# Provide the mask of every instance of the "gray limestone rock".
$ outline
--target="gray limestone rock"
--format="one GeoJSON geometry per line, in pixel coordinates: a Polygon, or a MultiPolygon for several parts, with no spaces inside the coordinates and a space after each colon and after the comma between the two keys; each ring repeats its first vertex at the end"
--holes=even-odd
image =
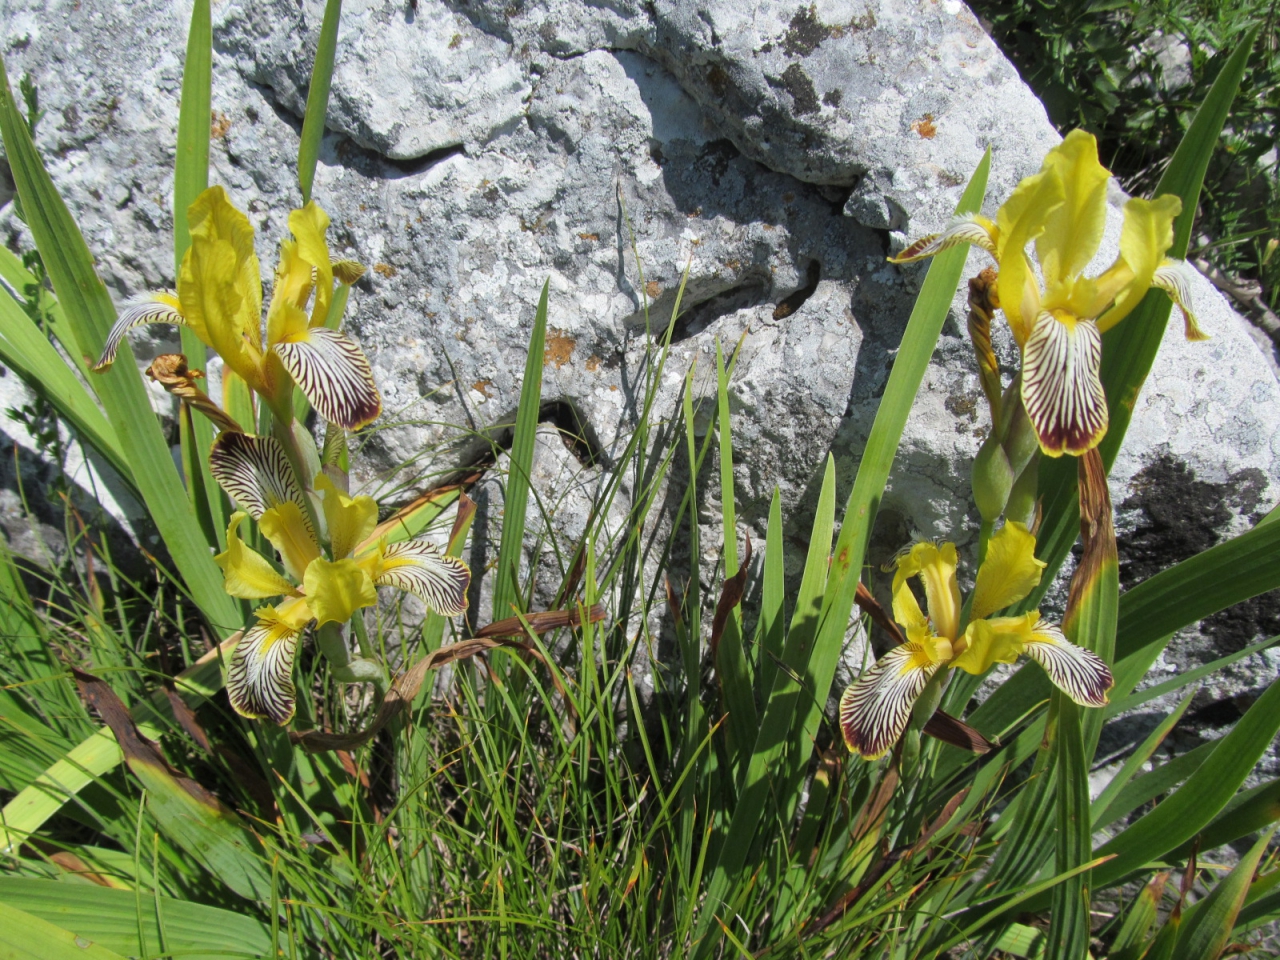
{"type": "MultiPolygon", "coordinates": [[[[550,277],[550,328],[543,375],[547,419],[582,434],[586,453],[540,441],[535,487],[556,508],[547,528],[570,541],[581,532],[587,495],[630,440],[648,374],[647,330],[665,332],[684,270],[689,278],[653,409],[674,418],[689,366],[701,405],[714,395],[715,345],[743,344],[731,390],[740,527],[759,542],[775,484],[788,518],[790,571],[797,569],[827,450],[836,458],[844,502],[923,270],[887,265],[887,252],[943,223],[984,150],[992,149],[989,213],[1058,139],[1042,108],[959,0],[657,3],[469,0],[346,3],[315,195],[333,217],[332,247],[373,267],[353,293],[346,325],[369,353],[387,413],[359,449],[357,479],[394,500],[476,458],[514,415],[538,289],[550,277]]],[[[186,10],[153,0],[113,6],[96,0],[0,0],[0,40],[11,78],[31,73],[46,111],[37,142],[116,297],[173,283],[170,196],[186,10]]],[[[1112,483],[1123,531],[1151,528],[1172,479],[1223,506],[1203,518],[1205,545],[1237,531],[1280,497],[1280,385],[1239,318],[1207,283],[1196,280],[1193,297],[1212,342],[1187,345],[1172,327],[1141,399],[1112,483]]],[[[222,183],[256,226],[266,277],[297,196],[294,168],[303,104],[323,3],[239,2],[215,6],[212,182],[222,183]]],[[[949,537],[971,546],[976,524],[968,493],[969,462],[987,428],[959,297],[908,423],[868,560],[880,563],[913,536],[949,537]]],[[[1250,691],[1275,671],[1262,661],[1224,680],[1215,703],[1250,691]]],[[[10,206],[0,213],[0,235],[13,247],[27,242],[10,206]]],[[[544,539],[529,554],[540,583],[554,578],[544,539]]],[[[495,535],[502,485],[493,478],[482,489],[495,535]]],[[[1170,653],[1175,668],[1213,647],[1199,639],[1170,653]]],[[[1239,635],[1266,628],[1277,602],[1267,599],[1239,635]]],[[[172,342],[146,331],[133,340],[141,358],[172,342]]],[[[717,542],[714,493],[704,504],[705,545],[717,542]]],[[[1117,198],[1101,262],[1113,256],[1120,218],[1117,198]]],[[[701,558],[704,587],[714,590],[714,554],[701,558]]],[[[1174,559],[1154,534],[1142,534],[1159,561],[1174,559]]],[[[1001,327],[1000,357],[1013,366],[1017,352],[1001,327]]],[[[968,272],[987,264],[975,251],[968,272]]]]}

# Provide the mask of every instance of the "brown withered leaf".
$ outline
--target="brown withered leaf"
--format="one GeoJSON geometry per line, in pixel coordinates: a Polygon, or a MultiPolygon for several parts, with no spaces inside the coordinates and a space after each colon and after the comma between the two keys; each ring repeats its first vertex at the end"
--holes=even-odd
{"type": "MultiPolygon", "coordinates": [[[[506,618],[489,624],[474,632],[477,639],[501,637],[515,637],[528,635],[529,630],[536,634],[540,635],[557,628],[581,626],[582,618],[580,607],[569,610],[562,610],[535,612],[524,615],[523,620],[519,617],[506,618]]],[[[588,622],[595,623],[604,620],[607,614],[602,604],[594,604],[588,612],[588,622]]]]}
{"type": "Polygon", "coordinates": [[[715,610],[709,644],[713,660],[717,653],[720,640],[732,610],[740,603],[744,594],[752,551],[751,538],[747,535],[744,554],[739,571],[725,581],[715,610]]]}
{"type": "Polygon", "coordinates": [[[960,720],[940,710],[936,710],[926,723],[923,729],[924,733],[952,746],[979,755],[984,755],[993,749],[993,744],[979,731],[960,720]]]}
{"type": "Polygon", "coordinates": [[[223,431],[243,433],[241,426],[200,389],[195,382],[204,376],[200,370],[189,369],[186,356],[180,354],[163,354],[156,357],[146,371],[149,378],[161,384],[167,392],[180,398],[183,403],[203,414],[223,431]]]}
{"type": "Polygon", "coordinates": [[[1078,458],[1078,480],[1081,534],[1083,550],[1078,566],[1072,578],[1064,621],[1070,621],[1083,600],[1085,591],[1095,583],[1104,566],[1117,563],[1117,550],[1111,502],[1105,467],[1098,449],[1094,448],[1078,458]]]}
{"type": "Polygon", "coordinates": [[[892,620],[888,613],[865,585],[860,580],[857,585],[855,600],[859,607],[871,617],[873,621],[889,635],[895,647],[904,643],[906,639],[897,623],[892,620]]]}
{"type": "Polygon", "coordinates": [[[70,670],[83,699],[112,731],[131,768],[140,763],[162,771],[174,780],[200,804],[214,808],[223,808],[221,801],[199,783],[182,775],[168,764],[158,745],[143,736],[121,700],[106,682],[95,676],[71,666],[70,670]]]}

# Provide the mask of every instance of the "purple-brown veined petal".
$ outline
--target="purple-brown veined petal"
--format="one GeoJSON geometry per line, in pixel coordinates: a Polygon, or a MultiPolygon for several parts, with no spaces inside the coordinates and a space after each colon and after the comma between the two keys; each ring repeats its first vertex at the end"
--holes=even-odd
{"type": "Polygon", "coordinates": [[[941,664],[932,661],[924,644],[911,642],[897,647],[883,656],[844,691],[840,703],[840,724],[845,741],[850,750],[869,760],[877,759],[887,753],[906,728],[914,703],[941,664]]]}
{"type": "Polygon", "coordinates": [[[435,545],[424,539],[413,539],[388,546],[382,550],[373,575],[374,584],[391,586],[417,596],[432,610],[445,616],[454,616],[465,612],[467,605],[466,595],[471,577],[469,568],[462,560],[441,553],[435,545]]]}
{"type": "Polygon", "coordinates": [[[310,611],[303,602],[293,601],[278,608],[266,607],[256,611],[260,623],[246,631],[235,647],[228,670],[226,685],[230,702],[237,713],[250,718],[268,719],[279,725],[287,724],[295,713],[296,697],[292,675],[297,646],[304,625],[310,619],[310,611]]]}
{"type": "Polygon", "coordinates": [[[1192,301],[1191,283],[1192,269],[1185,261],[1175,260],[1165,260],[1153,273],[1152,286],[1164,291],[1179,309],[1183,317],[1185,338],[1189,341],[1201,341],[1209,339],[1209,335],[1200,327],[1191,307],[1192,301]]]}
{"type": "Polygon", "coordinates": [[[360,262],[347,258],[331,260],[331,268],[334,276],[339,283],[349,286],[354,285],[366,273],[366,269],[360,262]]]}
{"type": "Polygon", "coordinates": [[[1096,654],[1068,641],[1060,629],[1047,621],[1040,620],[1023,644],[1023,652],[1038,663],[1045,671],[1052,683],[1078,705],[1092,707],[1101,707],[1108,703],[1107,693],[1113,685],[1112,673],[1105,662],[1096,654]]]}
{"type": "Polygon", "coordinates": [[[1039,317],[1023,349],[1021,396],[1028,416],[1036,430],[1042,451],[1049,456],[1080,455],[1098,444],[1106,432],[1109,418],[1105,395],[1100,378],[1101,336],[1095,323],[1089,320],[1060,320],[1045,311],[1039,317]]]}
{"type": "Polygon", "coordinates": [[[224,432],[215,439],[210,452],[211,473],[224,490],[256,521],[268,510],[285,502],[297,505],[311,538],[315,540],[315,531],[311,528],[305,499],[283,447],[276,438],[224,432]]]}
{"type": "Polygon", "coordinates": [[[355,430],[373,421],[381,412],[381,398],[373,379],[368,361],[360,347],[345,334],[322,327],[309,329],[292,339],[275,344],[273,348],[290,374],[321,417],[346,429],[355,430]]]}
{"type": "Polygon", "coordinates": [[[989,219],[976,214],[955,216],[941,233],[927,236],[915,241],[894,257],[889,257],[889,262],[899,264],[915,262],[935,255],[953,246],[963,243],[975,245],[994,255],[996,249],[993,237],[995,228],[989,219]]]}
{"type": "Polygon", "coordinates": [[[102,371],[110,367],[127,332],[137,326],[161,323],[186,326],[186,321],[175,293],[163,291],[143,295],[129,299],[123,304],[118,317],[109,332],[101,355],[92,368],[95,372],[102,371]]]}

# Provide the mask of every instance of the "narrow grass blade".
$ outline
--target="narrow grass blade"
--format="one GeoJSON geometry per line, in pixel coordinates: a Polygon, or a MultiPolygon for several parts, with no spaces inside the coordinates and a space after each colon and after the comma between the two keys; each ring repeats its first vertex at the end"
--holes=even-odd
{"type": "MultiPolygon", "coordinates": [[[[212,34],[210,0],[194,0],[183,71],[183,83],[177,135],[173,202],[175,277],[191,243],[187,216],[188,208],[207,186],[211,130],[212,34]]],[[[211,424],[203,417],[189,419],[191,430],[182,435],[184,470],[187,477],[188,494],[197,516],[205,527],[208,545],[221,550],[220,534],[227,526],[221,491],[213,479],[208,461],[213,432],[211,424]]],[[[192,367],[203,370],[208,360],[208,350],[190,328],[180,327],[182,352],[192,367]]]]}
{"type": "MultiPolygon", "coordinates": [[[[120,362],[91,381],[120,440],[120,446],[151,516],[197,605],[220,633],[240,627],[240,608],[223,590],[221,572],[214,563],[150,405],[147,393],[126,347],[120,362]]],[[[12,173],[33,235],[81,354],[97,357],[116,314],[109,295],[94,271],[92,256],[44,167],[10,90],[3,62],[0,58],[0,128],[12,173]]]]}
{"type": "Polygon", "coordinates": [[[1138,773],[1182,717],[1195,695],[1194,691],[1185,697],[1169,715],[1162,720],[1137,749],[1130,755],[1117,773],[1092,803],[1091,820],[1096,829],[1106,816],[1108,808],[1121,792],[1138,773]]]}
{"type": "MultiPolygon", "coordinates": [[[[1110,417],[1107,433],[1098,449],[1109,472],[1122,442],[1139,394],[1153,364],[1172,306],[1163,291],[1151,290],[1127,319],[1104,334],[1101,376],[1106,393],[1110,417]]],[[[1259,29],[1256,25],[1243,37],[1237,49],[1223,67],[1155,189],[1154,195],[1173,194],[1182,199],[1182,210],[1174,225],[1174,243],[1168,255],[1177,258],[1185,257],[1206,170],[1234,100],[1259,29]]],[[[1065,458],[1047,460],[1041,464],[1040,485],[1044,518],[1038,539],[1038,556],[1048,564],[1040,588],[1023,602],[1022,609],[1034,609],[1047,589],[1074,541],[1077,521],[1075,469],[1065,458]]]]}
{"type": "Polygon", "coordinates": [[[544,282],[533,323],[509,459],[509,472],[504,493],[503,518],[498,558],[493,581],[492,619],[499,620],[524,611],[519,585],[519,566],[522,555],[532,462],[540,411],[549,289],[549,280],[544,282]]]}
{"type": "Polygon", "coordinates": [[[1280,681],[1273,682],[1227,735],[1217,742],[1213,751],[1181,788],[1157,807],[1099,849],[1097,853],[1116,855],[1094,878],[1099,889],[1120,879],[1130,872],[1180,846],[1209,824],[1231,799],[1280,729],[1280,681]]]}
{"type": "Polygon", "coordinates": [[[760,618],[757,630],[757,639],[759,651],[756,673],[757,690],[762,700],[772,688],[777,670],[777,664],[783,653],[784,632],[785,570],[783,550],[783,525],[779,490],[775,487],[769,514],[763,570],[760,618]]]}
{"type": "MultiPolygon", "coordinates": [[[[795,784],[807,764],[843,643],[871,528],[907,417],[955,293],[966,258],[966,248],[954,248],[934,258],[908,323],[859,467],[824,590],[810,592],[811,600],[798,602],[785,648],[793,654],[786,671],[779,671],[767,703],[739,799],[708,884],[706,900],[696,931],[700,958],[710,954],[713,917],[733,898],[771,795],[779,788],[780,820],[786,823],[800,796],[795,784]],[[806,690],[793,678],[804,677],[806,690]]],[[[990,154],[979,165],[957,208],[957,212],[977,211],[984,195],[990,154]]]]}
{"type": "Polygon", "coordinates": [[[1212,741],[1196,747],[1186,753],[1174,757],[1153,770],[1133,779],[1119,791],[1111,802],[1097,814],[1094,823],[1095,829],[1101,829],[1128,815],[1144,804],[1169,791],[1189,778],[1215,750],[1217,741],[1212,741]]]}
{"type": "Polygon", "coordinates": [[[1183,922],[1173,954],[1175,960],[1217,960],[1229,943],[1231,934],[1257,868],[1276,829],[1272,827],[1264,833],[1227,876],[1217,883],[1207,897],[1185,912],[1183,922]]]}
{"type": "MultiPolygon", "coordinates": [[[[746,760],[759,728],[749,666],[744,655],[741,604],[733,604],[716,647],[716,666],[728,715],[729,740],[736,757],[746,760]]],[[[717,340],[716,349],[719,452],[720,460],[720,495],[723,537],[722,555],[725,584],[730,584],[739,573],[736,518],[734,503],[733,450],[727,375],[721,345],[717,340]]]]}
{"type": "MultiPolygon", "coordinates": [[[[19,877],[4,877],[0,879],[0,902],[68,930],[81,938],[126,956],[141,956],[137,923],[142,922],[147,943],[154,945],[160,941],[155,911],[144,911],[141,917],[136,916],[134,891],[110,889],[94,885],[19,877]]],[[[261,920],[228,910],[170,897],[161,897],[167,948],[180,954],[184,960],[211,960],[218,959],[271,957],[269,930],[261,920]]]]}
{"type": "Polygon", "coordinates": [[[0,291],[0,361],[12,369],[31,387],[48,400],[75,431],[80,440],[102,456],[127,483],[133,485],[133,476],[115,431],[91,395],[54,347],[12,298],[0,291]]]}
{"type": "MultiPolygon", "coordinates": [[[[1119,589],[1117,549],[1105,468],[1096,450],[1091,450],[1077,461],[1083,553],[1072,579],[1062,630],[1071,641],[1110,662],[1114,655],[1119,589]]],[[[1056,787],[1057,825],[1056,871],[1062,873],[1088,860],[1092,852],[1089,783],[1090,761],[1103,718],[1100,710],[1085,711],[1060,692],[1055,690],[1057,771],[1056,787]]],[[[1090,938],[1090,893],[1087,874],[1077,874],[1053,890],[1046,960],[1077,960],[1087,952],[1090,938]]]]}
{"type": "Polygon", "coordinates": [[[1130,905],[1111,947],[1111,960],[1139,960],[1143,953],[1146,941],[1158,917],[1158,910],[1169,875],[1167,871],[1156,875],[1141,891],[1130,905]]]}
{"type": "Polygon", "coordinates": [[[324,130],[335,58],[339,23],[341,15],[341,0],[327,0],[311,77],[297,164],[298,180],[304,204],[311,200],[315,171],[324,130]]]}

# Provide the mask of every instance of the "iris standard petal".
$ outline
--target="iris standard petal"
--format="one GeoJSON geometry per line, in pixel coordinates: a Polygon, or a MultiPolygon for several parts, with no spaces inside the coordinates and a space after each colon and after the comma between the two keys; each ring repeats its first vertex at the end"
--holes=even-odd
{"type": "Polygon", "coordinates": [[[964,243],[975,245],[994,255],[996,250],[995,239],[995,225],[988,219],[977,214],[963,214],[953,218],[941,233],[927,236],[915,241],[894,257],[889,257],[889,262],[899,264],[915,262],[937,254],[953,246],[964,243]]]}
{"type": "Polygon", "coordinates": [[[468,567],[462,560],[441,553],[435,545],[423,539],[412,539],[386,547],[374,567],[373,579],[376,584],[392,586],[415,595],[432,610],[445,616],[454,616],[465,612],[467,605],[466,593],[469,587],[471,575],[468,567]]]}
{"type": "Polygon", "coordinates": [[[272,344],[305,331],[308,325],[308,317],[304,308],[311,295],[314,282],[314,267],[299,254],[297,241],[290,239],[282,240],[267,317],[267,343],[272,344]]]}
{"type": "Polygon", "coordinates": [[[1047,312],[1041,314],[1023,350],[1021,396],[1028,416],[1036,430],[1042,451],[1049,456],[1056,457],[1066,453],[1078,455],[1097,445],[1105,434],[1108,423],[1108,412],[1105,394],[1100,380],[1101,338],[1097,325],[1090,320],[1060,319],[1047,312]]]}
{"type": "Polygon", "coordinates": [[[840,701],[839,720],[845,741],[850,750],[869,760],[877,759],[887,753],[906,728],[914,703],[940,665],[930,659],[926,647],[922,644],[912,642],[898,646],[883,656],[844,691],[840,701]]]}
{"type": "Polygon", "coordinates": [[[301,513],[308,532],[314,541],[315,536],[307,516],[306,502],[283,447],[275,438],[223,432],[214,441],[210,454],[211,474],[227,493],[257,521],[266,511],[283,503],[294,503],[301,513]]]}
{"type": "Polygon", "coordinates": [[[377,601],[376,589],[367,572],[354,560],[349,558],[331,562],[319,557],[306,568],[304,583],[308,603],[319,624],[330,622],[346,623],[358,609],[374,605],[377,601]]]}
{"type": "Polygon", "coordinates": [[[327,317],[333,289],[333,270],[325,234],[330,224],[329,217],[313,199],[303,207],[292,211],[289,217],[289,227],[297,241],[297,250],[302,259],[308,263],[313,271],[314,300],[310,322],[310,326],[321,326],[327,317]]]}
{"type": "MultiPolygon", "coordinates": [[[[952,642],[958,637],[961,602],[956,575],[958,556],[954,543],[945,542],[939,545],[928,540],[913,545],[909,551],[899,557],[893,585],[895,618],[898,612],[899,596],[910,576],[919,576],[924,586],[929,619],[936,634],[952,642]]],[[[911,626],[907,621],[899,618],[904,626],[911,626]]]]}
{"type": "Polygon", "coordinates": [[[248,515],[243,511],[237,511],[231,516],[226,535],[227,549],[213,558],[224,573],[224,589],[229,595],[245,599],[264,599],[277,596],[297,594],[296,587],[273,568],[268,560],[247,546],[238,535],[237,528],[248,515]]]}
{"type": "Polygon", "coordinates": [[[1045,158],[1044,167],[1060,180],[1063,188],[1063,203],[1049,212],[1044,221],[1044,230],[1036,240],[1036,249],[1046,287],[1046,298],[1051,298],[1053,288],[1084,270],[1098,249],[1106,223],[1106,189],[1111,173],[1098,162],[1096,138],[1081,130],[1073,130],[1045,158]]]}
{"type": "Polygon", "coordinates": [[[1139,198],[1132,198],[1126,202],[1120,244],[1120,257],[1131,274],[1127,283],[1114,294],[1114,303],[1098,320],[1099,329],[1104,332],[1122,320],[1136,307],[1151,286],[1156,271],[1166,258],[1166,254],[1173,242],[1173,223],[1181,208],[1181,200],[1174,195],[1166,194],[1149,201],[1139,198]]]}
{"type": "Polygon", "coordinates": [[[96,372],[109,368],[114,361],[120,346],[129,330],[139,326],[160,323],[186,326],[186,319],[181,310],[181,305],[175,293],[168,291],[163,291],[143,295],[129,299],[122,306],[118,317],[109,332],[101,355],[92,368],[96,372]]]}
{"type": "Polygon", "coordinates": [[[321,417],[346,429],[355,430],[373,421],[381,412],[381,398],[373,379],[368,361],[360,347],[352,340],[340,332],[321,327],[308,329],[293,339],[275,344],[273,348],[286,369],[321,417]]]}
{"type": "Polygon", "coordinates": [[[203,341],[213,347],[225,363],[256,387],[260,378],[261,358],[257,353],[260,349],[261,284],[258,261],[254,249],[254,231],[246,216],[232,205],[222,187],[214,186],[202,192],[187,210],[191,242],[179,271],[177,291],[187,322],[203,341]]]}
{"type": "Polygon", "coordinates": [[[330,478],[323,473],[317,473],[314,482],[315,490],[322,494],[322,504],[328,530],[332,556],[336,559],[348,557],[353,553],[355,547],[371,535],[376,525],[378,509],[375,501],[369,496],[350,497],[339,491],[330,478]]]}
{"type": "Polygon", "coordinates": [[[300,582],[312,562],[321,556],[320,546],[311,531],[307,515],[294,502],[284,502],[267,510],[258,518],[259,528],[276,549],[286,570],[300,582]]]}
{"type": "Polygon", "coordinates": [[[1050,680],[1072,700],[1082,706],[1099,707],[1108,704],[1107,693],[1114,683],[1110,669],[1098,655],[1068,641],[1059,628],[1047,621],[1039,620],[1024,646],[1024,652],[1044,669],[1050,680]]]}
{"type": "Polygon", "coordinates": [[[977,574],[971,605],[970,615],[973,620],[980,620],[1023,599],[1039,584],[1045,563],[1035,558],[1035,538],[1024,525],[1016,522],[1007,522],[989,541],[986,557],[977,574]]]}
{"type": "Polygon", "coordinates": [[[1166,259],[1155,271],[1152,278],[1152,286],[1164,291],[1179,309],[1184,319],[1184,336],[1189,341],[1202,341],[1210,338],[1200,327],[1192,309],[1191,278],[1194,270],[1184,261],[1166,259]]]}
{"type": "Polygon", "coordinates": [[[296,708],[295,687],[292,678],[293,665],[302,628],[310,617],[306,606],[299,601],[283,604],[279,610],[268,606],[256,612],[260,623],[245,632],[235,648],[228,669],[226,686],[231,704],[238,714],[251,718],[268,719],[280,725],[286,724],[293,716],[296,708]],[[300,623],[298,615],[306,615],[300,623]]]}
{"type": "Polygon", "coordinates": [[[1040,312],[1040,289],[1033,269],[1025,251],[1027,244],[1043,232],[1046,219],[1064,202],[1064,189],[1060,178],[1048,170],[1022,180],[997,213],[999,274],[997,284],[999,302],[1019,346],[1025,343],[1040,312]]]}

